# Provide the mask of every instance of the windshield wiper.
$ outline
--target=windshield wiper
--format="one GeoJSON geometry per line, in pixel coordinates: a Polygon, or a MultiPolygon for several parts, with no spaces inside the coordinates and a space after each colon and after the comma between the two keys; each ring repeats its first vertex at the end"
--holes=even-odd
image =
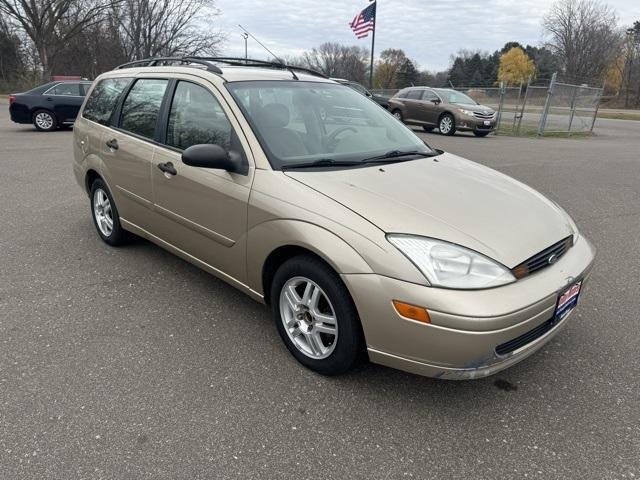
{"type": "MultiPolygon", "coordinates": [[[[436,151],[427,152],[415,150],[411,151],[392,150],[382,155],[367,158],[361,161],[364,163],[371,163],[387,161],[403,157],[410,156],[433,157],[441,154],[436,151]]],[[[397,161],[403,161],[402,159],[397,161]]]]}
{"type": "Polygon", "coordinates": [[[354,166],[361,165],[361,161],[339,161],[328,158],[324,158],[326,159],[321,159],[310,162],[304,162],[282,165],[281,170],[296,169],[304,168],[327,167],[333,167],[354,166]]]}

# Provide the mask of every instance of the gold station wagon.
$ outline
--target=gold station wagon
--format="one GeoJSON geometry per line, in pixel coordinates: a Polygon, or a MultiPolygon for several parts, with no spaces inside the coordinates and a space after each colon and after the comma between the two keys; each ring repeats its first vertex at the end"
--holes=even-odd
{"type": "Polygon", "coordinates": [[[97,234],[109,245],[122,245],[135,233],[232,284],[256,300],[268,304],[285,345],[300,363],[327,376],[347,371],[361,359],[428,376],[457,379],[487,376],[522,360],[546,344],[563,327],[581,295],[594,258],[594,249],[561,207],[520,182],[478,164],[432,148],[370,99],[313,71],[282,64],[243,59],[190,57],[151,59],[127,64],[96,79],[74,126],[74,171],[78,182],[88,194],[97,234]]]}

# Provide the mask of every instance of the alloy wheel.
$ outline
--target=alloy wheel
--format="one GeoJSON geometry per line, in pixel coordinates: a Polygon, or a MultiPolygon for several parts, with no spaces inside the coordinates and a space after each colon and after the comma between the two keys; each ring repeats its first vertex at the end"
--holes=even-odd
{"type": "Polygon", "coordinates": [[[108,196],[104,190],[99,188],[94,191],[93,210],[96,223],[101,233],[106,237],[112,236],[113,228],[113,214],[110,201],[108,196]]]}
{"type": "Polygon", "coordinates": [[[328,297],[321,287],[308,278],[298,276],[288,280],[281,289],[279,303],[281,320],[289,338],[298,351],[313,359],[323,359],[331,355],[335,348],[338,335],[338,326],[335,311],[328,297]]]}
{"type": "Polygon", "coordinates": [[[39,112],[35,117],[35,121],[38,127],[44,130],[48,130],[52,128],[54,124],[54,121],[50,113],[45,112],[39,112]]]}
{"type": "Polygon", "coordinates": [[[452,119],[448,116],[444,116],[440,121],[439,125],[439,129],[441,133],[446,135],[450,132],[453,125],[452,119]]]}

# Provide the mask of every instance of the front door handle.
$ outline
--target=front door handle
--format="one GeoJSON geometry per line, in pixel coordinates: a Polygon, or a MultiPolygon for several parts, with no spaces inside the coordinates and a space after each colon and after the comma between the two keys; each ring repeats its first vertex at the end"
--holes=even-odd
{"type": "Polygon", "coordinates": [[[173,175],[177,175],[177,171],[174,166],[172,162],[165,162],[167,163],[162,163],[158,164],[158,168],[163,172],[167,174],[173,175]]]}
{"type": "Polygon", "coordinates": [[[106,142],[107,147],[108,147],[113,150],[117,150],[119,147],[117,140],[115,138],[106,142]]]}

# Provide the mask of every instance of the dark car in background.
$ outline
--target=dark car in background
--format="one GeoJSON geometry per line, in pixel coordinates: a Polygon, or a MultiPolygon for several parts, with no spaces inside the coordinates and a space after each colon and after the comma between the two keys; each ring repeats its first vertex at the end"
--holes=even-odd
{"type": "Polygon", "coordinates": [[[86,94],[90,87],[91,81],[56,81],[45,84],[23,93],[9,95],[9,108],[11,120],[16,123],[27,124],[32,123],[39,131],[50,131],[73,124],[86,94]]]}
{"type": "Polygon", "coordinates": [[[332,78],[332,80],[347,86],[378,103],[381,106],[386,109],[388,109],[389,102],[389,98],[378,94],[373,93],[368,90],[362,85],[356,82],[351,81],[346,79],[336,78],[332,78]]]}
{"type": "Polygon", "coordinates": [[[410,87],[401,90],[389,100],[389,110],[399,120],[409,125],[418,125],[428,132],[437,127],[442,135],[452,135],[457,131],[470,131],[479,137],[484,137],[495,129],[497,117],[496,113],[492,108],[478,104],[475,100],[461,92],[452,89],[421,87],[410,87]]]}

